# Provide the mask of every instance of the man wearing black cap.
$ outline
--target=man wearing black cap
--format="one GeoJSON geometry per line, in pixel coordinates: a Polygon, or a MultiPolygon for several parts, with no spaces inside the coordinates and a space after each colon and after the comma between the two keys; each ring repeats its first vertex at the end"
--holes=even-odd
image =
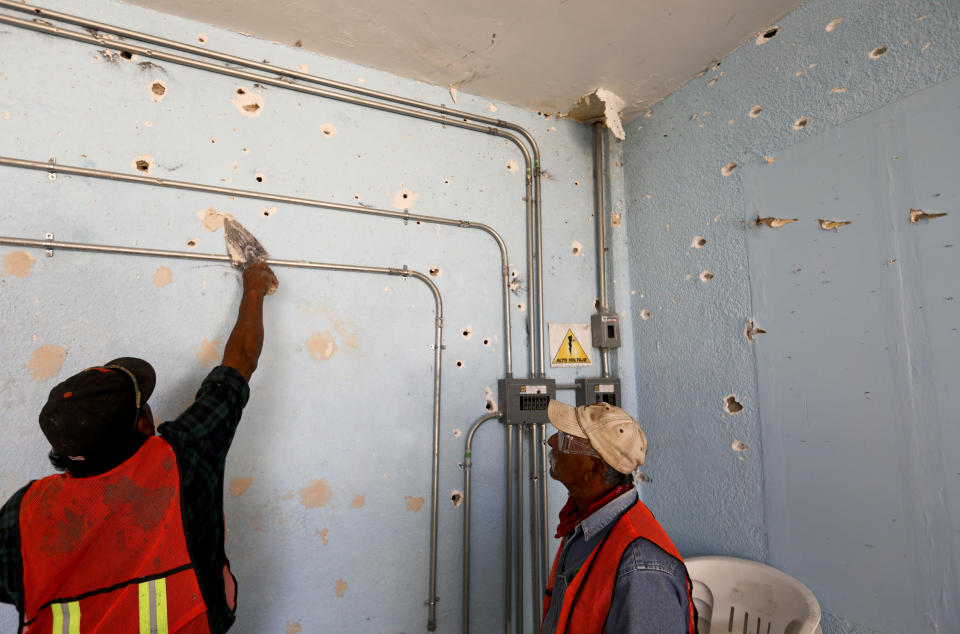
{"type": "Polygon", "coordinates": [[[249,394],[247,382],[256,368],[263,342],[263,297],[277,288],[276,276],[263,262],[249,266],[243,273],[243,290],[237,320],[226,343],[222,364],[210,372],[202,384],[192,405],[176,420],[162,424],[156,437],[153,417],[147,402],[157,382],[153,368],[144,360],[125,357],[79,372],[54,388],[40,414],[40,428],[51,444],[50,461],[63,473],[32,482],[13,495],[0,511],[0,601],[17,605],[22,633],[78,634],[82,632],[219,633],[228,630],[235,618],[236,583],[224,553],[223,484],[226,456],[249,394]]]}
{"type": "Polygon", "coordinates": [[[633,483],[632,472],[645,462],[646,438],[636,421],[621,409],[604,402],[575,408],[551,399],[547,410],[549,422],[559,430],[548,439],[551,477],[561,482],[569,492],[569,500],[560,512],[560,522],[556,536],[562,538],[548,582],[543,612],[542,634],[598,634],[605,632],[623,634],[696,632],[696,614],[691,595],[691,585],[685,565],[669,537],[640,499],[633,483]]]}

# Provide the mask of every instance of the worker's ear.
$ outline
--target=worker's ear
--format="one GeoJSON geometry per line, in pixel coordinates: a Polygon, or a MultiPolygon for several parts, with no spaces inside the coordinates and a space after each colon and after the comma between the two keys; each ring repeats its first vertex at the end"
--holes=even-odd
{"type": "Polygon", "coordinates": [[[596,478],[601,478],[606,469],[605,463],[600,459],[595,457],[591,457],[592,466],[584,472],[584,481],[588,482],[596,478]]]}

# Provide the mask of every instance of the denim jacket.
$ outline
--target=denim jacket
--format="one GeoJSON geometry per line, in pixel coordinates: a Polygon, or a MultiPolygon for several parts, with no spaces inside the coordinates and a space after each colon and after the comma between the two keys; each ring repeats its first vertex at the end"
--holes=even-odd
{"type": "MultiPolygon", "coordinates": [[[[611,606],[605,624],[605,631],[610,634],[663,634],[687,632],[687,576],[684,564],[648,540],[638,539],[627,548],[619,564],[611,606]]],[[[580,522],[567,537],[558,561],[550,607],[545,618],[541,634],[555,634],[566,589],[589,555],[623,514],[637,500],[638,490],[631,489],[608,503],[580,522]]]]}

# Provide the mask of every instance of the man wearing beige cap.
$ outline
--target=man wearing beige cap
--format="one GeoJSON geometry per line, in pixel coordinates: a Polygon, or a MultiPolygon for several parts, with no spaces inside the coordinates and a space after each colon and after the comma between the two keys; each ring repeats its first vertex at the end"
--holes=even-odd
{"type": "Polygon", "coordinates": [[[604,403],[575,407],[551,400],[548,407],[549,420],[558,431],[547,440],[550,447],[550,476],[567,487],[569,498],[561,513],[556,537],[562,538],[548,582],[543,611],[542,634],[643,633],[696,633],[696,616],[691,595],[691,585],[684,563],[669,537],[638,496],[631,473],[645,461],[646,437],[634,419],[621,409],[604,403]]]}

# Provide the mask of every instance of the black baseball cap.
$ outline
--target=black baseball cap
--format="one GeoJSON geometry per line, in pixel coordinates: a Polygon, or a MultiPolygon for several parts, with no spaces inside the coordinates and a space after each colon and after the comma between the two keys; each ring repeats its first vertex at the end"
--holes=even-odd
{"type": "Polygon", "coordinates": [[[40,427],[56,453],[76,460],[103,454],[105,450],[130,433],[136,426],[140,410],[152,394],[156,383],[156,373],[149,363],[139,358],[122,357],[102,365],[89,368],[67,379],[53,388],[39,416],[40,427]]]}

